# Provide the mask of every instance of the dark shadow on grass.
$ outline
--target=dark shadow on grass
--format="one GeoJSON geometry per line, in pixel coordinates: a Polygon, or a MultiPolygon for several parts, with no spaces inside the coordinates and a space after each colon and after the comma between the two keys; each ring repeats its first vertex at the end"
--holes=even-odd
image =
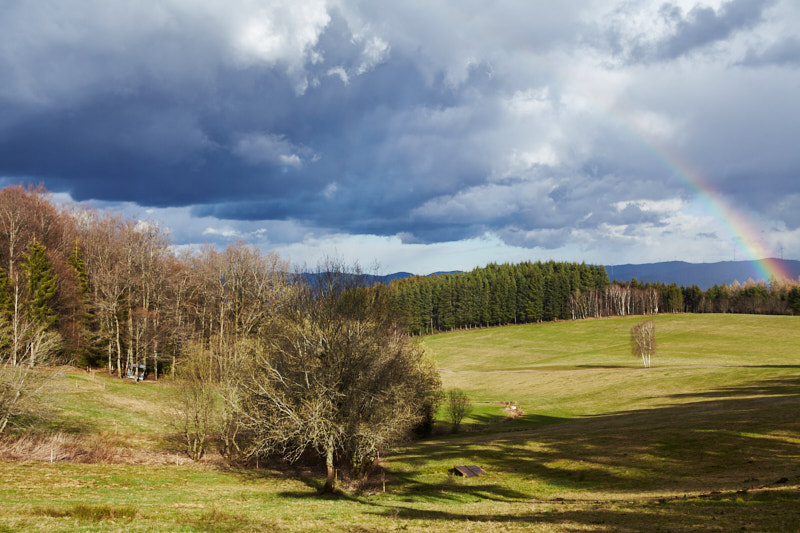
{"type": "Polygon", "coordinates": [[[338,489],[333,492],[321,492],[321,488],[323,487],[323,483],[319,483],[314,480],[301,479],[306,484],[311,488],[316,489],[312,491],[283,491],[278,493],[279,496],[284,497],[304,500],[325,501],[348,501],[366,503],[355,495],[350,494],[343,490],[338,489]]]}
{"type": "Polygon", "coordinates": [[[739,365],[736,367],[743,368],[777,368],[796,369],[800,369],[800,365],[770,365],[739,365]]]}
{"type": "Polygon", "coordinates": [[[642,365],[612,365],[590,364],[584,364],[582,365],[575,365],[575,369],[640,369],[642,365]]]}
{"type": "MultiPolygon", "coordinates": [[[[402,463],[421,472],[430,464],[477,464],[490,472],[512,473],[567,490],[588,490],[621,493],[672,491],[735,490],[766,484],[783,477],[794,479],[800,475],[800,449],[795,440],[800,434],[800,376],[789,376],[745,385],[685,395],[666,396],[684,402],[673,405],[565,420],[533,429],[499,433],[484,432],[459,435],[429,443],[409,446],[403,454],[402,463]]],[[[407,479],[414,479],[421,474],[410,472],[407,479]]]]}
{"type": "Polygon", "coordinates": [[[394,505],[382,503],[377,514],[388,518],[430,522],[486,522],[513,527],[533,523],[551,524],[555,529],[595,529],[613,531],[726,531],[731,530],[800,531],[800,448],[795,441],[800,435],[800,376],[789,376],[695,394],[674,396],[685,403],[569,420],[528,431],[499,434],[469,434],[408,447],[399,462],[416,470],[395,474],[391,491],[401,503],[394,505]],[[541,500],[493,481],[492,475],[515,474],[518,485],[521,478],[568,491],[574,501],[541,500]],[[431,465],[480,464],[490,475],[461,482],[441,472],[441,481],[431,481],[431,465]],[[483,500],[518,503],[507,512],[483,513],[458,505],[483,500]],[[583,490],[615,495],[613,500],[581,501],[583,490]],[[415,502],[449,503],[449,508],[416,509],[415,502]],[[653,495],[673,493],[704,494],[696,497],[653,499],[653,495]]]}
{"type": "Polygon", "coordinates": [[[498,417],[488,422],[483,426],[470,427],[468,431],[461,431],[457,433],[443,432],[435,435],[435,439],[448,439],[469,438],[479,434],[492,434],[531,430],[550,425],[566,421],[572,419],[544,415],[530,414],[526,414],[512,420],[508,420],[504,418],[498,417]]]}
{"type": "MultiPolygon", "coordinates": [[[[800,395],[800,376],[786,376],[788,377],[775,378],[747,385],[732,387],[725,387],[702,392],[685,393],[666,396],[666,398],[674,398],[678,399],[689,398],[717,398],[751,396],[762,396],[766,397],[787,396],[795,396],[800,395]]],[[[780,367],[768,365],[764,366],[755,366],[747,368],[800,368],[800,366],[780,367]]]]}
{"type": "Polygon", "coordinates": [[[282,496],[300,499],[343,498],[368,506],[375,515],[391,519],[430,522],[482,522],[513,526],[537,523],[550,524],[555,529],[595,529],[611,531],[675,531],[734,530],[783,531],[800,530],[800,514],[796,510],[800,500],[800,449],[796,440],[800,434],[800,376],[795,375],[692,394],[666,396],[682,403],[574,419],[541,416],[539,428],[516,431],[468,433],[409,444],[397,461],[409,470],[386,472],[386,489],[392,498],[371,498],[358,494],[318,495],[322,477],[302,479],[313,490],[284,492],[282,496]],[[460,480],[446,472],[454,465],[477,464],[489,473],[487,477],[460,480]],[[539,486],[546,484],[551,495],[564,494],[575,501],[541,500],[525,489],[527,481],[539,486]],[[653,499],[653,495],[679,493],[709,495],[685,499],[653,499]],[[486,508],[463,505],[482,501],[497,503],[501,512],[485,512],[486,508]],[[586,492],[614,495],[612,500],[584,501],[586,492]],[[416,509],[416,504],[436,504],[437,509],[416,509]],[[512,478],[512,483],[504,482],[504,474],[512,478]]]}
{"type": "Polygon", "coordinates": [[[800,500],[800,493],[788,490],[783,492],[757,496],[726,495],[715,498],[695,498],[654,501],[598,502],[587,502],[579,504],[560,502],[545,502],[536,504],[533,511],[519,512],[504,514],[474,514],[435,510],[424,510],[401,506],[387,507],[378,514],[385,517],[409,520],[475,523],[479,522],[511,526],[531,524],[548,524],[560,530],[574,530],[589,527],[595,530],[628,532],[651,531],[722,531],[745,530],[768,531],[797,531],[800,527],[800,514],[794,511],[800,500]]]}
{"type": "Polygon", "coordinates": [[[425,501],[456,502],[466,500],[487,500],[503,502],[517,502],[525,500],[529,497],[525,494],[491,482],[491,478],[482,478],[463,479],[449,475],[444,475],[442,481],[433,483],[421,481],[418,476],[413,473],[407,473],[393,472],[387,485],[387,489],[404,501],[414,502],[421,496],[425,501]]]}
{"type": "Polygon", "coordinates": [[[505,417],[501,414],[481,413],[470,414],[470,418],[474,423],[487,425],[500,423],[505,417]]]}

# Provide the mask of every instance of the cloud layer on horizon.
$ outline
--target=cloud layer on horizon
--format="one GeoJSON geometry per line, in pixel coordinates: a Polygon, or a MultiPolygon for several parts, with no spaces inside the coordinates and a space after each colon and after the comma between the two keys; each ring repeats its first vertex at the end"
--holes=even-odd
{"type": "Polygon", "coordinates": [[[800,46],[796,34],[800,6],[790,0],[563,2],[428,2],[378,3],[354,0],[146,2],[43,0],[37,3],[0,1],[0,175],[6,181],[43,181],[49,189],[100,205],[126,202],[169,219],[179,244],[240,238],[285,249],[354,236],[413,246],[487,240],[512,248],[612,263],[614,257],[653,259],[664,255],[693,260],[726,258],[738,235],[725,233],[707,199],[687,177],[696,172],[717,201],[750,221],[765,253],[800,256],[800,190],[797,185],[800,129],[800,46]]]}

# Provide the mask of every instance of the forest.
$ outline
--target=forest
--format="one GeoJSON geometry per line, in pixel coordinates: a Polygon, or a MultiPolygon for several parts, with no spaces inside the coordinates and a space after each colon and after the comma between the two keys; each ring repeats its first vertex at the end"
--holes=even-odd
{"type": "Polygon", "coordinates": [[[438,275],[429,277],[417,276],[391,281],[390,289],[392,307],[410,333],[422,334],[459,329],[545,321],[683,312],[704,313],[800,314],[800,286],[796,281],[771,279],[769,283],[748,281],[726,285],[714,285],[705,292],[696,286],[682,287],[675,284],[630,282],[610,282],[603,266],[548,261],[513,264],[493,264],[464,273],[438,275]]]}
{"type": "Polygon", "coordinates": [[[171,368],[188,342],[232,341],[253,334],[271,312],[285,284],[289,266],[272,253],[264,253],[239,242],[221,252],[207,246],[193,253],[174,253],[166,229],[155,223],[136,220],[75,205],[55,205],[44,188],[18,185],[0,189],[0,323],[2,327],[2,350],[11,354],[11,360],[33,362],[39,359],[85,367],[104,367],[121,377],[129,366],[145,365],[156,380],[164,368],[171,368]]]}
{"type": "Polygon", "coordinates": [[[251,458],[280,456],[291,461],[314,451],[328,468],[325,491],[335,490],[335,465],[345,461],[355,477],[364,475],[378,453],[404,438],[413,429],[431,421],[440,391],[440,379],[429,356],[396,325],[387,308],[387,287],[363,284],[365,277],[352,275],[354,269],[339,260],[328,259],[310,273],[296,274],[278,256],[238,242],[219,252],[210,246],[182,254],[173,251],[165,227],[75,205],[55,205],[44,188],[13,186],[0,191],[0,344],[0,435],[10,426],[20,439],[45,405],[41,392],[54,387],[64,365],[92,370],[103,367],[110,376],[154,383],[168,371],[170,399],[161,409],[170,416],[165,437],[194,460],[200,460],[211,447],[231,463],[241,464],[251,458]]]}
{"type": "MultiPolygon", "coordinates": [[[[16,185],[0,189],[0,348],[13,361],[69,363],[81,367],[103,367],[120,377],[130,369],[137,374],[142,364],[153,380],[173,368],[189,347],[233,345],[256,334],[269,318],[278,313],[288,286],[298,279],[288,264],[275,254],[238,242],[221,251],[210,246],[179,253],[171,246],[168,230],[155,222],[139,220],[74,204],[56,205],[43,187],[16,185]]],[[[706,291],[672,284],[611,283],[602,266],[549,261],[490,265],[464,273],[410,277],[372,286],[369,290],[386,297],[389,308],[409,334],[423,334],[446,330],[580,318],[684,312],[800,314],[800,288],[795,280],[773,280],[768,283],[747,282],[712,287],[706,291]]]]}

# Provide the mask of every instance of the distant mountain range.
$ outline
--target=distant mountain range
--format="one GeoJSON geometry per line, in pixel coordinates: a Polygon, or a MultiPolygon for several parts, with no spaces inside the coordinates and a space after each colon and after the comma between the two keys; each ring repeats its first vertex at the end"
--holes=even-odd
{"type": "MultiPolygon", "coordinates": [[[[658,263],[640,264],[604,265],[611,281],[629,281],[634,278],[642,282],[661,282],[669,284],[674,283],[680,286],[689,286],[696,285],[704,290],[716,285],[730,284],[736,281],[743,283],[751,278],[756,281],[765,281],[755,261],[730,261],[714,263],[691,263],[680,261],[671,261],[658,263]]],[[[783,270],[791,275],[792,279],[797,280],[800,275],[800,261],[774,259],[781,265],[783,270]]],[[[402,279],[414,275],[406,272],[399,272],[383,276],[373,276],[374,281],[387,283],[395,279],[402,279]]],[[[452,273],[458,273],[459,271],[429,273],[429,276],[452,273]]]]}
{"type": "MultiPolygon", "coordinates": [[[[387,284],[391,281],[397,279],[403,279],[408,277],[412,277],[416,274],[405,272],[398,272],[396,273],[390,274],[383,276],[372,276],[375,281],[387,283],[387,284]]],[[[428,277],[446,274],[454,274],[461,273],[461,271],[440,271],[425,275],[428,277]]]]}
{"type": "MultiPolygon", "coordinates": [[[[682,286],[696,285],[704,290],[714,285],[730,284],[735,281],[744,282],[751,278],[756,281],[766,281],[761,274],[756,261],[730,261],[714,263],[691,263],[679,261],[644,264],[605,265],[610,280],[628,281],[634,278],[643,282],[654,282],[675,283],[682,286]]],[[[774,259],[795,281],[800,275],[800,261],[774,259]]]]}

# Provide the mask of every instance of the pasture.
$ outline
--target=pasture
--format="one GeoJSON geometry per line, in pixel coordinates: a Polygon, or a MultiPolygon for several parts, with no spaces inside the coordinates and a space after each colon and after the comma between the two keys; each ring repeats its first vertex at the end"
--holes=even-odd
{"type": "Polygon", "coordinates": [[[800,531],[800,320],[796,317],[732,315],[670,315],[655,317],[659,348],[649,370],[630,354],[628,333],[639,317],[525,325],[447,333],[421,339],[440,367],[444,388],[463,388],[475,403],[474,413],[464,423],[468,431],[452,435],[441,411],[435,437],[406,445],[383,459],[367,487],[328,497],[317,496],[322,474],[311,470],[233,469],[212,460],[194,463],[177,455],[162,437],[169,419],[162,414],[168,391],[160,384],[137,384],[74,372],[61,381],[50,412],[36,434],[14,450],[0,449],[6,458],[0,461],[0,531],[481,531],[800,531]],[[479,464],[489,475],[465,480],[448,474],[452,466],[479,464]],[[525,414],[507,421],[509,401],[525,414]]]}

